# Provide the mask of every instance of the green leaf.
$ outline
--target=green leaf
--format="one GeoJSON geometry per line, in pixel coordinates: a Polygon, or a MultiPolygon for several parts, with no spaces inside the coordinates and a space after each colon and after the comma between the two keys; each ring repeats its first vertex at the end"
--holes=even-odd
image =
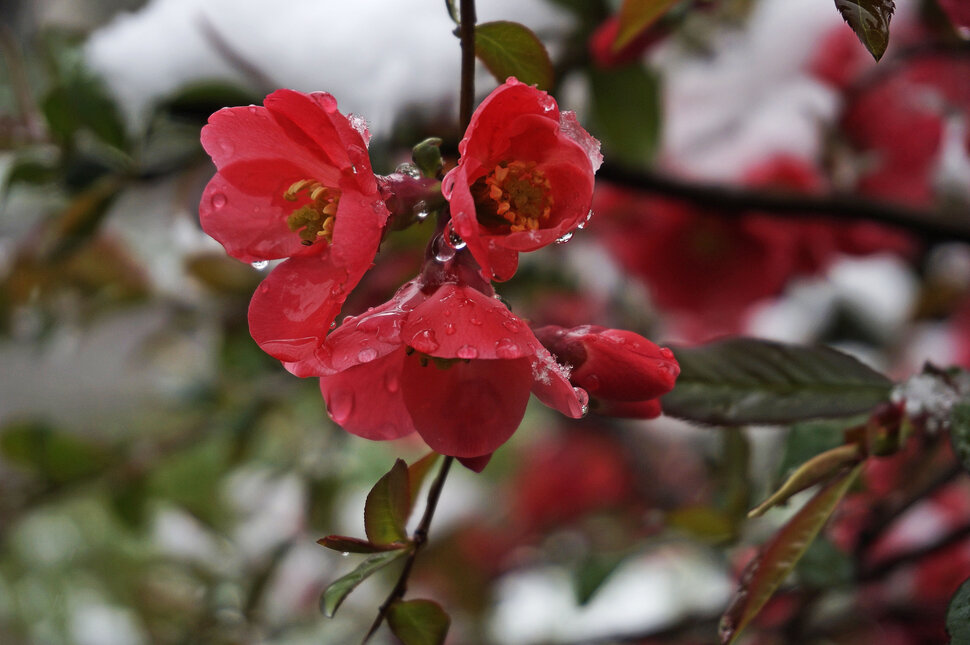
{"type": "Polygon", "coordinates": [[[82,437],[61,432],[46,424],[28,422],[9,425],[3,428],[0,437],[0,454],[10,462],[29,468],[54,483],[65,483],[97,473],[109,464],[111,456],[99,446],[82,437]]]}
{"type": "Polygon", "coordinates": [[[951,599],[947,611],[945,625],[952,645],[964,645],[970,642],[970,577],[961,584],[961,585],[951,599]]]}
{"type": "Polygon", "coordinates": [[[366,499],[364,513],[365,533],[371,542],[380,545],[407,542],[406,524],[410,509],[411,494],[409,488],[408,469],[404,460],[398,459],[390,470],[373,486],[366,499]]]}
{"type": "Polygon", "coordinates": [[[574,572],[574,589],[577,603],[582,606],[590,602],[596,593],[609,578],[628,557],[629,553],[598,553],[594,552],[579,563],[574,572]]]}
{"type": "Polygon", "coordinates": [[[592,131],[603,143],[605,155],[631,165],[641,165],[652,157],[659,142],[661,118],[660,81],[657,75],[641,66],[627,66],[619,69],[611,70],[590,69],[589,73],[591,85],[592,131]]]}
{"type": "Polygon", "coordinates": [[[806,489],[829,479],[836,473],[841,470],[857,463],[864,457],[862,449],[858,444],[846,444],[832,449],[815,456],[797,469],[778,490],[748,514],[750,518],[761,516],[768,510],[773,507],[784,503],[794,495],[806,489]]]}
{"type": "Polygon", "coordinates": [[[508,77],[513,76],[525,84],[535,85],[540,89],[550,89],[554,81],[554,73],[552,63],[544,46],[537,36],[525,26],[518,23],[506,21],[497,21],[475,25],[475,47],[476,55],[485,65],[499,83],[503,83],[508,77]]]}
{"type": "Polygon", "coordinates": [[[332,618],[346,597],[364,580],[379,570],[387,566],[408,553],[408,548],[372,554],[350,573],[340,578],[328,586],[322,594],[320,602],[320,609],[326,616],[332,618]]]}
{"type": "Polygon", "coordinates": [[[673,510],[667,514],[665,521],[668,527],[675,528],[707,542],[718,543],[731,539],[735,533],[734,524],[729,516],[723,511],[707,506],[690,506],[673,510]]]}
{"type": "Polygon", "coordinates": [[[212,113],[224,107],[260,103],[261,97],[238,85],[221,80],[196,81],[184,86],[175,93],[162,101],[156,110],[156,114],[165,114],[176,120],[199,125],[204,124],[212,113]]]}
{"type": "Polygon", "coordinates": [[[970,400],[965,399],[954,405],[951,413],[950,424],[950,440],[955,453],[958,457],[965,470],[970,471],[970,400]]]}
{"type": "Polygon", "coordinates": [[[407,544],[403,543],[396,543],[388,545],[380,545],[356,538],[346,536],[334,535],[330,535],[318,540],[317,543],[327,548],[344,553],[358,553],[365,554],[396,550],[403,548],[407,544]]]}
{"type": "Polygon", "coordinates": [[[647,29],[668,11],[678,0],[624,0],[618,14],[620,26],[612,47],[614,51],[619,51],[635,39],[640,34],[647,29]]]}
{"type": "Polygon", "coordinates": [[[801,584],[823,590],[850,584],[854,575],[854,567],[851,557],[844,551],[835,546],[831,541],[823,537],[818,537],[806,550],[796,566],[796,573],[801,584]]]}
{"type": "Polygon", "coordinates": [[[845,443],[845,429],[866,421],[864,417],[854,416],[842,419],[811,421],[793,425],[789,430],[786,437],[784,451],[774,482],[776,486],[786,479],[802,464],[815,456],[845,443]]]}
{"type": "Polygon", "coordinates": [[[833,480],[823,488],[789,520],[746,568],[741,578],[740,585],[730,605],[721,619],[719,630],[722,645],[733,643],[750,621],[754,618],[795,566],[826,522],[861,470],[861,465],[833,480]]]}
{"type": "Polygon", "coordinates": [[[450,624],[450,618],[440,605],[432,601],[423,599],[406,601],[397,601],[390,606],[387,616],[388,623],[392,631],[404,645],[441,645],[445,640],[450,624]]]}
{"type": "Polygon", "coordinates": [[[423,483],[431,469],[440,455],[434,451],[426,455],[408,467],[408,478],[410,494],[409,507],[409,514],[415,503],[416,498],[420,493],[423,483]]]}
{"type": "Polygon", "coordinates": [[[865,412],[888,399],[892,385],[890,380],[848,355],[827,347],[805,347],[739,337],[691,348],[673,348],[681,369],[675,388],[662,398],[663,411],[672,416],[704,423],[725,425],[762,424],[784,424],[808,419],[840,417],[865,412]]]}
{"type": "Polygon", "coordinates": [[[449,15],[452,20],[456,25],[460,25],[460,15],[459,10],[457,4],[457,0],[445,0],[445,4],[449,15]]]}
{"type": "Polygon", "coordinates": [[[41,101],[41,108],[51,133],[61,142],[70,143],[78,131],[85,130],[93,134],[103,142],[119,150],[127,150],[127,136],[124,122],[114,101],[100,80],[79,66],[63,71],[61,81],[54,85],[41,101]]]}
{"type": "Polygon", "coordinates": [[[844,19],[854,31],[862,43],[877,61],[882,57],[888,45],[889,39],[889,28],[894,9],[894,0],[835,0],[835,4],[844,19]]]}

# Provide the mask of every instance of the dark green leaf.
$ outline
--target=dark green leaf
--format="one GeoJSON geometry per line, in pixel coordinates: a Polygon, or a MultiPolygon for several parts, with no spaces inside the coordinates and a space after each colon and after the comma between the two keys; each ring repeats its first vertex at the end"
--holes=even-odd
{"type": "Polygon", "coordinates": [[[783,456],[774,483],[777,486],[802,464],[819,454],[843,444],[845,429],[862,422],[865,418],[856,416],[844,419],[811,421],[793,425],[787,432],[783,456]]]}
{"type": "Polygon", "coordinates": [[[105,467],[110,462],[110,455],[99,446],[81,437],[61,432],[45,424],[28,422],[9,425],[3,428],[0,437],[0,453],[9,461],[31,469],[52,482],[64,483],[94,474],[105,467]]]}
{"type": "Polygon", "coordinates": [[[81,130],[85,130],[93,134],[103,142],[119,150],[125,150],[127,146],[127,136],[124,123],[117,107],[101,81],[82,68],[78,67],[70,70],[65,70],[60,83],[56,84],[41,101],[41,108],[51,132],[60,142],[71,143],[76,133],[81,130]]]}
{"type": "Polygon", "coordinates": [[[364,554],[395,550],[402,548],[407,545],[401,543],[397,543],[389,545],[379,545],[363,540],[351,537],[336,535],[330,535],[318,540],[317,543],[327,548],[344,553],[360,553],[364,554]]]}
{"type": "Polygon", "coordinates": [[[640,34],[647,29],[668,11],[678,0],[624,0],[618,14],[618,18],[620,25],[613,47],[614,51],[618,51],[631,42],[640,34]]]}
{"type": "Polygon", "coordinates": [[[366,499],[364,513],[365,532],[370,541],[379,545],[407,542],[406,523],[410,509],[411,494],[409,489],[408,470],[406,463],[399,458],[390,470],[373,486],[366,499]]]}
{"type": "Polygon", "coordinates": [[[641,165],[652,157],[660,140],[661,107],[659,81],[656,74],[640,66],[627,66],[617,70],[603,70],[593,69],[589,71],[592,91],[592,105],[593,133],[603,142],[604,152],[607,156],[632,165],[641,165]]]}
{"type": "Polygon", "coordinates": [[[460,25],[460,15],[457,4],[457,0],[445,0],[445,5],[450,17],[456,25],[460,25]]]}
{"type": "Polygon", "coordinates": [[[754,618],[794,567],[826,522],[861,470],[861,465],[837,478],[816,493],[814,497],[787,522],[746,568],[732,602],[721,619],[719,630],[721,644],[733,643],[748,623],[754,618]]]}
{"type": "Polygon", "coordinates": [[[320,602],[320,608],[323,614],[332,618],[343,601],[361,582],[379,570],[387,566],[408,553],[408,549],[400,549],[372,554],[350,573],[340,578],[328,586],[322,594],[320,602]]]}
{"type": "Polygon", "coordinates": [[[260,97],[240,86],[220,80],[211,80],[193,83],[183,87],[176,93],[161,103],[157,109],[157,113],[163,113],[174,119],[200,125],[205,123],[210,115],[223,107],[245,105],[260,102],[260,97]]]}
{"type": "Polygon", "coordinates": [[[404,645],[441,645],[445,640],[450,624],[450,618],[440,605],[430,600],[419,599],[407,601],[398,601],[392,604],[388,611],[387,617],[388,623],[392,631],[404,645]]]}
{"type": "Polygon", "coordinates": [[[959,458],[964,468],[970,472],[970,400],[963,400],[955,405],[951,413],[950,426],[950,438],[954,451],[959,458]]]}
{"type": "Polygon", "coordinates": [[[882,57],[888,45],[889,39],[889,28],[894,9],[894,0],[835,0],[835,4],[844,19],[854,31],[862,43],[877,61],[882,57]]]}
{"type": "Polygon", "coordinates": [[[518,23],[506,21],[497,21],[475,25],[475,46],[476,54],[500,84],[512,75],[524,83],[548,90],[552,87],[554,79],[553,67],[545,47],[535,34],[525,26],[518,23]]]}
{"type": "Polygon", "coordinates": [[[852,560],[848,554],[834,545],[831,541],[820,536],[806,550],[796,566],[796,572],[799,580],[802,584],[819,589],[827,589],[848,584],[853,580],[854,573],[852,560]]]}
{"type": "Polygon", "coordinates": [[[420,493],[423,483],[431,469],[440,455],[434,451],[430,453],[409,466],[408,469],[408,477],[410,493],[409,510],[409,514],[413,507],[417,497],[420,493]]]}
{"type": "Polygon", "coordinates": [[[810,487],[828,480],[841,470],[856,464],[863,459],[863,449],[857,444],[846,444],[821,453],[800,466],[785,482],[782,486],[757,507],[749,513],[749,517],[756,517],[761,515],[771,508],[784,503],[794,495],[810,487]]]}
{"type": "Polygon", "coordinates": [[[947,610],[946,621],[946,630],[950,637],[951,645],[967,645],[970,641],[970,577],[961,584],[961,585],[951,599],[947,610]]]}
{"type": "Polygon", "coordinates": [[[15,160],[12,165],[5,178],[5,189],[18,183],[31,184],[37,184],[50,183],[54,181],[58,178],[58,170],[56,165],[51,163],[47,163],[35,159],[26,158],[15,160]]]}
{"type": "Polygon", "coordinates": [[[816,418],[830,418],[862,413],[887,400],[892,386],[891,381],[852,357],[827,347],[805,347],[739,337],[692,348],[673,348],[682,370],[673,391],[662,398],[664,413],[689,420],[720,425],[781,424],[816,418]]]}
{"type": "Polygon", "coordinates": [[[628,553],[592,553],[579,564],[574,573],[574,587],[577,603],[584,606],[592,599],[595,594],[624,561],[628,558],[628,553]]]}

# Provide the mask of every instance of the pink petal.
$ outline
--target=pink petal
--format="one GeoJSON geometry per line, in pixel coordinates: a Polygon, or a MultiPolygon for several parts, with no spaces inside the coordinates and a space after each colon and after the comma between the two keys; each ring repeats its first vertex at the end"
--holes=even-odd
{"type": "Polygon", "coordinates": [[[542,403],[559,411],[563,414],[572,418],[582,418],[585,413],[584,407],[575,388],[570,384],[566,370],[556,362],[552,355],[544,347],[537,351],[532,363],[533,380],[532,391],[542,403]]]}

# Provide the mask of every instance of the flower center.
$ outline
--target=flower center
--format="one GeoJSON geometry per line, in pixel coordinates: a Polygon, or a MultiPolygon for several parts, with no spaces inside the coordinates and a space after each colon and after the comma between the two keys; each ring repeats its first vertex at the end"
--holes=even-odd
{"type": "Polygon", "coordinates": [[[333,229],[335,217],[341,194],[339,189],[324,186],[314,180],[304,179],[292,184],[285,192],[283,198],[289,201],[297,201],[301,193],[306,192],[310,201],[295,210],[287,217],[286,223],[291,231],[298,232],[303,245],[309,246],[321,238],[325,239],[328,243],[332,242],[333,229]]]}
{"type": "Polygon", "coordinates": [[[479,220],[486,225],[508,225],[510,232],[536,230],[549,216],[553,203],[550,183],[543,171],[537,168],[535,162],[512,161],[499,163],[489,174],[475,182],[472,188],[472,193],[478,207],[479,220]]]}

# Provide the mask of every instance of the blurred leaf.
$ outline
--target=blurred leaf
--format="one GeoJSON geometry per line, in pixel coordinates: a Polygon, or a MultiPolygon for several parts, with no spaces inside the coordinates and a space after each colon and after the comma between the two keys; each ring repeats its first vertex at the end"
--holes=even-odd
{"type": "Polygon", "coordinates": [[[824,525],[861,470],[861,465],[839,477],[824,487],[784,525],[746,568],[730,605],[721,619],[719,630],[721,644],[733,643],[747,625],[758,613],[791,571],[824,525]]]}
{"type": "Polygon", "coordinates": [[[854,426],[860,421],[862,417],[851,417],[843,419],[812,421],[796,424],[788,430],[785,441],[784,451],[775,481],[776,487],[802,464],[821,453],[841,445],[845,442],[844,433],[846,428],[854,426]]]}
{"type": "Polygon", "coordinates": [[[435,452],[431,452],[408,467],[408,479],[410,495],[408,513],[413,509],[417,497],[420,493],[423,483],[434,464],[436,463],[440,455],[435,452]]]}
{"type": "Polygon", "coordinates": [[[844,19],[854,31],[862,43],[877,61],[882,57],[888,45],[889,39],[889,28],[894,9],[894,0],[835,0],[835,4],[844,19]]]}
{"type": "Polygon", "coordinates": [[[849,554],[836,547],[830,540],[820,537],[812,542],[796,565],[796,572],[801,583],[818,589],[828,589],[845,585],[852,582],[854,574],[853,562],[849,554]]]}
{"type": "Polygon", "coordinates": [[[33,158],[19,158],[14,160],[5,177],[4,188],[6,190],[18,183],[35,185],[55,182],[58,177],[58,167],[52,160],[44,161],[33,158]]]}
{"type": "Polygon", "coordinates": [[[962,645],[970,642],[970,577],[961,584],[961,585],[951,599],[946,613],[946,630],[953,645],[962,645]]]}
{"type": "Polygon", "coordinates": [[[460,25],[460,15],[457,4],[457,0],[445,0],[445,4],[450,17],[456,25],[460,25]]]}
{"type": "Polygon", "coordinates": [[[29,422],[6,425],[0,435],[0,454],[9,461],[33,470],[51,482],[61,484],[72,481],[97,473],[110,463],[111,457],[106,450],[82,437],[59,431],[48,424],[29,422]]]}
{"type": "Polygon", "coordinates": [[[698,422],[725,425],[762,424],[781,424],[815,418],[846,416],[867,411],[888,398],[893,382],[851,356],[826,347],[805,347],[752,339],[736,338],[689,348],[673,348],[682,370],[673,391],[662,398],[663,411],[669,415],[698,422]]]}
{"type": "Polygon", "coordinates": [[[144,526],[147,514],[148,488],[144,477],[130,477],[125,480],[112,485],[110,493],[110,504],[118,518],[130,528],[138,529],[144,526]]]}
{"type": "Polygon", "coordinates": [[[328,586],[322,595],[320,602],[320,609],[326,616],[332,618],[341,604],[350,592],[364,580],[379,570],[387,566],[408,553],[407,548],[373,554],[366,559],[350,573],[340,578],[328,586]]]}
{"type": "Polygon", "coordinates": [[[407,542],[406,524],[409,513],[411,494],[409,490],[408,468],[404,460],[398,459],[390,471],[380,478],[368,494],[365,502],[364,517],[365,531],[368,539],[376,545],[407,542]]]}
{"type": "Polygon", "coordinates": [[[970,471],[970,400],[964,399],[954,406],[951,413],[950,424],[950,439],[955,453],[958,457],[965,470],[970,471]]]}
{"type": "Polygon", "coordinates": [[[64,144],[72,145],[76,134],[83,129],[90,132],[103,142],[119,150],[127,150],[127,136],[124,123],[114,101],[101,81],[78,65],[62,71],[60,79],[41,100],[41,108],[51,133],[64,144]]]}
{"type": "Polygon", "coordinates": [[[665,520],[668,527],[680,530],[706,542],[713,543],[719,543],[731,539],[735,533],[734,523],[728,515],[722,511],[708,506],[692,506],[676,509],[668,513],[665,520]]]}
{"type": "Polygon", "coordinates": [[[594,122],[593,133],[602,141],[606,155],[632,165],[641,165],[651,158],[659,143],[661,120],[660,82],[657,75],[641,66],[627,66],[614,70],[593,69],[589,70],[592,93],[592,117],[594,122]]]}
{"type": "Polygon", "coordinates": [[[188,274],[200,281],[207,287],[218,292],[244,294],[248,295],[252,293],[262,276],[249,265],[229,257],[223,252],[208,252],[196,254],[185,259],[188,274]]]}
{"type": "Polygon", "coordinates": [[[678,0],[624,0],[618,14],[618,19],[620,23],[620,27],[612,46],[614,51],[619,51],[635,39],[668,11],[678,0]]]}
{"type": "Polygon", "coordinates": [[[318,540],[317,543],[327,548],[344,553],[358,553],[365,554],[381,552],[401,549],[407,545],[403,543],[394,543],[386,545],[380,545],[356,538],[346,536],[334,535],[330,535],[318,540]]]}
{"type": "Polygon", "coordinates": [[[475,43],[476,55],[485,65],[499,83],[504,83],[508,77],[513,76],[523,83],[547,90],[552,87],[554,80],[553,66],[545,47],[536,35],[526,27],[518,23],[506,21],[497,21],[475,25],[475,43]]]}
{"type": "Polygon", "coordinates": [[[423,599],[406,601],[397,601],[390,606],[387,616],[387,620],[391,630],[401,641],[405,645],[441,645],[445,641],[450,625],[450,618],[438,603],[423,599]]]}
{"type": "Polygon", "coordinates": [[[262,97],[236,84],[222,80],[209,80],[196,82],[183,86],[177,92],[161,102],[156,111],[177,120],[199,125],[205,124],[211,114],[224,107],[247,105],[261,102],[262,97]]]}
{"type": "Polygon", "coordinates": [[[577,603],[582,606],[587,604],[601,587],[626,559],[629,555],[625,553],[591,553],[588,557],[581,561],[574,571],[574,589],[577,603]]]}
{"type": "Polygon", "coordinates": [[[863,449],[857,444],[849,444],[834,448],[815,456],[797,469],[778,490],[750,512],[748,516],[752,518],[760,516],[773,507],[784,503],[794,495],[810,487],[828,480],[839,471],[857,463],[864,458],[863,449]]]}
{"type": "Polygon", "coordinates": [[[120,178],[108,176],[101,179],[82,192],[75,196],[64,210],[58,214],[53,227],[53,241],[47,258],[60,259],[72,252],[89,239],[98,229],[110,206],[119,193],[122,186],[120,178]]]}
{"type": "Polygon", "coordinates": [[[149,475],[148,488],[152,496],[164,498],[182,506],[208,523],[213,524],[225,510],[217,496],[212,493],[218,489],[223,477],[228,471],[232,446],[232,441],[223,436],[214,436],[208,439],[181,449],[156,465],[149,475]]]}

